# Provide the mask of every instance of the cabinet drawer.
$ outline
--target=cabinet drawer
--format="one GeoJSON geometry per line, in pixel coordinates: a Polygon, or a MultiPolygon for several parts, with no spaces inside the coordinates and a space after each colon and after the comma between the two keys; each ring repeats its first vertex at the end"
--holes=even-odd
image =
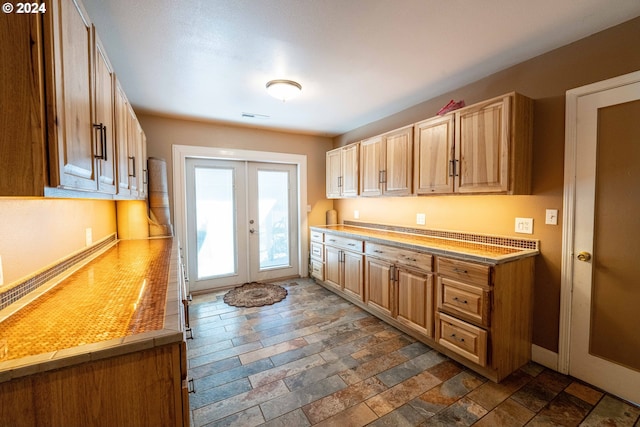
{"type": "Polygon", "coordinates": [[[437,257],[437,270],[440,276],[444,276],[470,284],[486,287],[490,286],[490,266],[441,257],[437,257]]]}
{"type": "Polygon", "coordinates": [[[367,255],[376,257],[387,261],[391,263],[404,265],[418,268],[425,271],[432,271],[432,255],[405,249],[402,249],[375,243],[365,242],[365,252],[367,255]]]}
{"type": "Polygon", "coordinates": [[[490,324],[490,297],[491,291],[486,288],[470,285],[452,280],[445,277],[439,277],[437,284],[437,305],[439,310],[448,313],[479,325],[488,327],[490,324]]]}
{"type": "Polygon", "coordinates": [[[310,234],[311,241],[319,242],[323,242],[324,240],[324,233],[312,230],[310,234]]]}
{"type": "Polygon", "coordinates": [[[327,235],[325,240],[325,244],[358,252],[363,252],[363,242],[360,240],[353,239],[340,236],[331,235],[327,235]]]}
{"type": "Polygon", "coordinates": [[[442,313],[436,313],[436,341],[444,347],[468,359],[481,366],[486,366],[487,362],[487,331],[442,313]]]}
{"type": "Polygon", "coordinates": [[[324,259],[324,248],[323,244],[316,242],[311,242],[310,247],[310,254],[312,258],[318,260],[322,262],[324,259]]]}
{"type": "Polygon", "coordinates": [[[311,267],[310,275],[315,278],[319,280],[324,281],[325,280],[324,273],[324,265],[325,264],[320,261],[312,259],[310,267],[311,267]]]}

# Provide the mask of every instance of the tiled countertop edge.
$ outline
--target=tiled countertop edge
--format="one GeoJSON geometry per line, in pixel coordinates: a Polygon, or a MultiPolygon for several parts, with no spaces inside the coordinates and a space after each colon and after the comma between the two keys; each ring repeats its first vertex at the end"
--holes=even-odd
{"type": "MultiPolygon", "coordinates": [[[[445,256],[462,260],[480,262],[494,265],[502,263],[509,262],[522,258],[538,255],[540,249],[522,249],[515,253],[488,257],[471,254],[458,250],[447,250],[426,245],[412,244],[397,241],[391,238],[382,238],[371,236],[366,236],[366,241],[374,243],[386,244],[390,244],[396,247],[420,251],[427,251],[434,255],[445,256]]],[[[309,226],[315,231],[328,232],[337,235],[348,237],[359,237],[358,233],[330,229],[331,225],[309,226]]],[[[390,231],[402,234],[409,235],[413,233],[390,230],[389,228],[381,229],[370,227],[366,227],[362,225],[353,223],[346,224],[336,224],[373,231],[390,231]]],[[[425,236],[446,241],[447,239],[431,236],[425,236]]],[[[424,235],[416,235],[420,237],[424,235]]]]}
{"type": "Polygon", "coordinates": [[[150,331],[119,338],[21,358],[0,362],[0,382],[4,382],[34,374],[127,354],[182,341],[184,337],[180,308],[181,301],[177,250],[178,251],[177,239],[173,240],[166,298],[164,328],[160,330],[150,331]]]}

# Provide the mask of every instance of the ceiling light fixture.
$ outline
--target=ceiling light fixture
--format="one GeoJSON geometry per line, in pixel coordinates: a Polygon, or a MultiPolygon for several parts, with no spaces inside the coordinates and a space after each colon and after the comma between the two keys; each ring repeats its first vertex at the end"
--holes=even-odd
{"type": "Polygon", "coordinates": [[[266,88],[268,93],[275,98],[283,101],[284,102],[297,96],[302,90],[302,86],[298,83],[294,81],[288,80],[284,80],[280,79],[278,80],[272,80],[266,83],[266,88]]]}

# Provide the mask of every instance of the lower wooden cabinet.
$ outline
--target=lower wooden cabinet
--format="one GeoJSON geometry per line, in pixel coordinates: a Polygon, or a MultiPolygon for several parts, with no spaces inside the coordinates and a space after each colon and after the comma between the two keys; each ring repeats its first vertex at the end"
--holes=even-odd
{"type": "Polygon", "coordinates": [[[342,292],[345,292],[362,300],[364,295],[363,290],[364,279],[363,272],[363,265],[362,242],[349,239],[340,239],[332,238],[325,241],[325,283],[342,292]],[[354,249],[352,250],[344,249],[345,247],[354,249]]]}
{"type": "Polygon", "coordinates": [[[487,366],[487,331],[464,322],[443,313],[436,313],[436,322],[437,324],[435,338],[437,343],[483,367],[487,366]]]}
{"type": "Polygon", "coordinates": [[[392,279],[393,265],[388,262],[374,258],[367,257],[365,263],[365,280],[366,286],[365,301],[368,306],[383,313],[388,316],[393,317],[395,313],[393,309],[394,297],[394,282],[392,279]]]}
{"type": "Polygon", "coordinates": [[[531,352],[534,257],[525,257],[498,264],[474,262],[384,244],[364,242],[364,252],[362,241],[326,233],[324,252],[324,280],[318,279],[326,287],[423,342],[494,381],[498,382],[530,361],[531,352]]]}
{"type": "Polygon", "coordinates": [[[433,312],[433,275],[426,272],[399,268],[397,271],[397,320],[427,337],[433,337],[433,325],[434,321],[433,312]]]}
{"type": "Polygon", "coordinates": [[[394,319],[408,327],[427,337],[433,337],[433,278],[431,273],[427,271],[409,268],[372,257],[367,256],[365,263],[365,301],[370,308],[394,319]]]}
{"type": "Polygon", "coordinates": [[[189,426],[188,396],[183,389],[183,376],[181,358],[186,357],[181,350],[182,344],[179,342],[131,353],[88,362],[56,370],[36,374],[0,383],[0,394],[4,410],[0,410],[0,425],[20,427],[38,425],[53,426],[189,426]]]}

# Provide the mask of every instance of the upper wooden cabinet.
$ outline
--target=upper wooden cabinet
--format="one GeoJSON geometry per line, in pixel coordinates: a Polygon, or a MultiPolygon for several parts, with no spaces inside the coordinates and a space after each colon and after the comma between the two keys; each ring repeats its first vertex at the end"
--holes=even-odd
{"type": "Polygon", "coordinates": [[[415,173],[415,194],[452,193],[475,193],[529,194],[531,185],[532,130],[532,100],[516,93],[511,93],[463,108],[443,116],[429,119],[415,125],[416,142],[415,173]]]}
{"type": "Polygon", "coordinates": [[[454,140],[454,115],[446,115],[429,119],[416,124],[415,131],[414,189],[415,194],[451,193],[453,189],[453,165],[452,161],[454,140]]]}
{"type": "MultiPolygon", "coordinates": [[[[533,100],[514,92],[450,112],[442,116],[433,117],[410,126],[369,138],[360,142],[360,196],[391,196],[464,193],[471,194],[530,194],[531,188],[533,100]]],[[[330,184],[329,177],[338,173],[330,171],[337,167],[327,153],[327,187],[329,195],[330,184]]],[[[340,197],[335,183],[331,197],[340,197]]]]}
{"type": "Polygon", "coordinates": [[[116,166],[117,162],[115,140],[115,73],[110,63],[103,46],[94,29],[95,51],[95,106],[93,123],[96,153],[93,157],[97,160],[98,184],[98,191],[113,194],[117,193],[116,172],[116,166]]]}
{"type": "Polygon", "coordinates": [[[326,188],[327,198],[353,197],[358,195],[358,169],[359,159],[358,155],[359,143],[355,143],[343,147],[332,150],[326,153],[326,188]]]}
{"type": "Polygon", "coordinates": [[[383,195],[398,196],[411,194],[413,146],[413,126],[409,126],[361,141],[360,146],[360,195],[365,196],[378,196],[383,195]]]}
{"type": "Polygon", "coordinates": [[[456,123],[455,140],[455,180],[454,191],[462,193],[492,193],[529,194],[531,190],[532,126],[532,100],[516,93],[512,93],[461,109],[455,112],[456,123]]]}
{"type": "Polygon", "coordinates": [[[102,131],[93,127],[94,77],[95,73],[94,58],[95,53],[91,22],[82,5],[71,0],[54,0],[45,15],[45,68],[47,95],[51,100],[47,104],[47,116],[56,119],[47,121],[50,152],[50,183],[53,187],[82,190],[98,190],[98,163],[94,156],[99,155],[100,135],[102,131]]]}
{"type": "Polygon", "coordinates": [[[116,79],[115,96],[116,138],[117,152],[117,175],[118,195],[125,198],[131,195],[131,187],[129,173],[129,125],[130,117],[128,100],[119,82],[116,79]]]}
{"type": "Polygon", "coordinates": [[[127,121],[128,137],[128,163],[130,190],[133,195],[142,196],[146,193],[144,188],[146,168],[145,158],[143,152],[143,145],[145,137],[133,109],[129,104],[127,121]]]}
{"type": "Polygon", "coordinates": [[[42,66],[42,43],[31,43],[42,39],[42,22],[38,14],[17,16],[7,15],[0,26],[0,56],[3,65],[0,75],[0,104],[3,110],[0,119],[0,196],[42,196],[47,180],[46,169],[46,149],[44,131],[44,102],[42,66]]]}
{"type": "MultiPolygon", "coordinates": [[[[29,15],[19,19],[7,19],[0,34],[2,60],[11,65],[4,68],[0,81],[0,102],[12,106],[3,117],[0,139],[0,196],[49,196],[103,198],[114,198],[120,188],[118,184],[118,124],[115,72],[84,8],[79,0],[46,0],[46,13],[29,15]]],[[[145,148],[140,146],[138,156],[146,155],[145,148]]],[[[142,198],[143,192],[134,194],[135,198],[142,198]]],[[[138,139],[144,142],[144,133],[138,139]]],[[[118,196],[132,197],[124,193],[118,196]]],[[[139,158],[140,166],[145,161],[139,158]]]]}

